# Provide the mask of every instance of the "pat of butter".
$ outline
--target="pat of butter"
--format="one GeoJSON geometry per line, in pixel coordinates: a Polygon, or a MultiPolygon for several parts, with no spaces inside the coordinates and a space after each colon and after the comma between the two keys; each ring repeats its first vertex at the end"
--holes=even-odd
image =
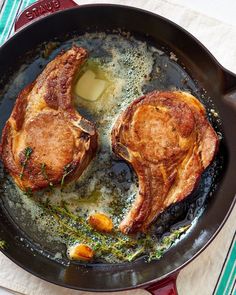
{"type": "Polygon", "coordinates": [[[95,74],[92,70],[87,70],[81,77],[77,82],[75,86],[75,93],[79,96],[85,99],[90,101],[94,101],[98,99],[102,94],[107,86],[107,81],[101,79],[97,79],[95,74]]]}

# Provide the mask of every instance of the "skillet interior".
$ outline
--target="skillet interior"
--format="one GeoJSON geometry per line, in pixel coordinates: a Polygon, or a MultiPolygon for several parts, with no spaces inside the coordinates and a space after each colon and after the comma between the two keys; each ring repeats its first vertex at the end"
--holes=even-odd
{"type": "MultiPolygon", "coordinates": [[[[213,123],[218,130],[223,129],[224,135],[218,157],[219,162],[223,165],[217,178],[218,186],[216,191],[211,191],[207,203],[206,209],[188,236],[167,252],[161,260],[147,264],[141,259],[133,263],[114,265],[96,264],[87,266],[76,263],[69,266],[65,263],[60,263],[50,260],[50,253],[45,251],[41,254],[37,251],[31,251],[31,248],[35,250],[35,245],[29,240],[21,239],[23,234],[6,211],[2,204],[1,209],[1,237],[7,241],[8,246],[5,251],[7,255],[17,263],[37,275],[50,281],[70,287],[91,290],[109,290],[129,288],[151,281],[166,275],[191,259],[207,242],[214,234],[219,227],[230,208],[235,191],[235,185],[233,181],[233,165],[236,161],[235,156],[232,152],[235,147],[235,139],[230,136],[230,125],[235,123],[235,111],[226,104],[222,98],[222,90],[224,86],[224,72],[204,49],[194,40],[180,29],[161,18],[141,11],[120,6],[98,5],[92,5],[78,8],[51,16],[34,24],[27,29],[21,31],[1,48],[0,55],[2,86],[7,83],[19,66],[19,55],[25,64],[24,52],[32,50],[32,57],[36,55],[35,49],[41,42],[51,40],[55,37],[74,31],[79,34],[89,31],[105,31],[120,28],[130,32],[138,37],[154,44],[162,45],[174,52],[185,66],[191,77],[198,82],[191,81],[191,91],[197,96],[203,95],[203,88],[208,92],[203,98],[211,109],[212,105],[210,100],[205,98],[211,97],[224,123],[222,127],[216,119],[213,123]],[[23,38],[28,41],[22,42],[23,38]],[[45,32],[40,34],[34,32],[45,32]],[[93,24],[89,21],[93,19],[93,24]]],[[[1,113],[1,129],[12,110],[13,99],[10,103],[2,102],[1,113]]],[[[175,79],[176,73],[172,72],[167,74],[170,79],[175,79]]],[[[164,82],[163,87],[168,86],[168,79],[164,82]]],[[[36,76],[41,69],[31,74],[36,76]]],[[[184,90],[187,85],[182,85],[184,90]]]]}

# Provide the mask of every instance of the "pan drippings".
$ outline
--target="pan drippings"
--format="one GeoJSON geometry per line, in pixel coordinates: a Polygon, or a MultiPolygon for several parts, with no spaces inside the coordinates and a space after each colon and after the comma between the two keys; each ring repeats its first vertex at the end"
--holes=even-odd
{"type": "MultiPolygon", "coordinates": [[[[118,232],[118,225],[130,207],[138,188],[136,176],[130,167],[112,154],[110,140],[110,131],[119,114],[136,98],[154,89],[167,90],[179,89],[189,91],[211,109],[215,108],[199,91],[196,84],[178,62],[178,58],[172,53],[168,53],[162,48],[158,48],[136,39],[128,34],[87,33],[50,47],[53,51],[38,55],[39,48],[32,59],[32,53],[27,65],[22,67],[6,87],[2,102],[2,112],[16,96],[19,91],[39,74],[44,66],[62,50],[70,47],[75,43],[87,49],[90,55],[88,60],[77,77],[89,69],[99,73],[100,77],[108,81],[108,86],[99,99],[95,101],[89,101],[77,96],[74,101],[77,108],[82,115],[96,124],[99,136],[99,149],[96,156],[87,169],[79,179],[63,188],[50,189],[32,196],[24,194],[17,189],[9,178],[3,176],[5,205],[9,213],[27,235],[50,253],[52,258],[60,252],[65,259],[65,247],[80,242],[89,244],[95,249],[97,261],[118,262],[126,260],[132,260],[143,254],[147,254],[150,259],[160,258],[163,252],[170,247],[201,213],[205,205],[205,200],[214,187],[215,178],[219,172],[222,159],[218,157],[209,169],[203,174],[201,183],[196,191],[183,202],[172,206],[160,216],[148,234],[127,237],[118,232]],[[103,234],[92,231],[87,225],[87,218],[94,212],[104,213],[112,219],[115,229],[114,234],[103,234]]],[[[218,132],[220,131],[218,116],[212,116],[212,120],[218,132]]],[[[11,114],[8,106],[7,113],[11,114]]]]}

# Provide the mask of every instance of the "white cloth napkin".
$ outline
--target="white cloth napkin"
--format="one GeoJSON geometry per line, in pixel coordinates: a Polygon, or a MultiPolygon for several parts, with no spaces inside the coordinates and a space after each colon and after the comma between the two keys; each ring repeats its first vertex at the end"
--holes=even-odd
{"type": "MultiPolygon", "coordinates": [[[[79,4],[94,3],[106,3],[123,4],[142,8],[154,12],[170,19],[183,27],[190,32],[202,42],[213,54],[221,63],[225,67],[230,70],[236,72],[236,28],[234,27],[190,10],[178,4],[173,0],[112,0],[108,1],[98,0],[100,1],[89,0],[85,1],[79,0],[79,4]]],[[[177,281],[177,287],[180,295],[211,295],[218,277],[235,230],[236,207],[227,222],[217,237],[205,251],[181,271],[177,281]]],[[[35,277],[18,267],[2,254],[0,254],[0,286],[8,289],[16,293],[31,295],[81,295],[84,293],[89,294],[89,293],[71,290],[53,285],[35,277]]],[[[148,293],[143,290],[132,290],[134,291],[120,292],[121,294],[143,295],[148,293]]]]}

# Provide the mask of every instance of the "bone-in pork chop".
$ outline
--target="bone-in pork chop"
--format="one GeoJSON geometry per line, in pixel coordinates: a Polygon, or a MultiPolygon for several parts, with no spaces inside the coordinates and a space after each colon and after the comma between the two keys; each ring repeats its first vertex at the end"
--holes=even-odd
{"type": "Polygon", "coordinates": [[[120,230],[124,233],[131,233],[139,231],[145,231],[158,215],[166,208],[172,204],[182,200],[190,194],[196,186],[204,170],[211,162],[217,150],[218,144],[218,138],[214,130],[206,118],[206,112],[203,106],[196,98],[189,94],[184,92],[159,92],[155,91],[135,100],[120,116],[113,127],[112,134],[112,146],[114,153],[118,155],[131,164],[138,177],[139,185],[139,191],[130,210],[120,225],[120,230]]]}
{"type": "Polygon", "coordinates": [[[79,114],[75,109],[72,102],[72,92],[73,84],[79,69],[86,59],[87,53],[85,49],[75,46],[70,49],[58,55],[54,60],[50,62],[34,82],[25,88],[18,96],[12,113],[5,126],[2,134],[1,149],[1,155],[4,165],[12,176],[18,186],[23,190],[29,189],[33,191],[39,190],[49,186],[63,184],[73,179],[78,178],[87,166],[94,155],[97,147],[97,134],[94,125],[79,114]]]}

